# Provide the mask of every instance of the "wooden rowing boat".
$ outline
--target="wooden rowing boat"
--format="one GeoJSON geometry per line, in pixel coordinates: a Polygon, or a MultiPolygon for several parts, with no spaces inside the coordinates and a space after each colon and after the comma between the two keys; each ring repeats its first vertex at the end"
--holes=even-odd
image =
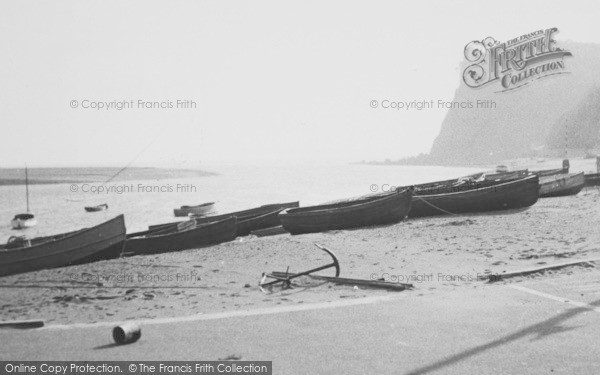
{"type": "Polygon", "coordinates": [[[101,205],[92,206],[88,206],[84,207],[85,211],[88,212],[97,212],[109,209],[107,204],[99,204],[101,205]]]}
{"type": "Polygon", "coordinates": [[[564,159],[562,162],[562,168],[554,169],[541,170],[535,171],[531,171],[531,173],[538,175],[541,179],[541,177],[545,177],[552,176],[560,174],[565,174],[569,173],[570,165],[570,163],[568,159],[564,159]]]}
{"type": "Polygon", "coordinates": [[[0,246],[0,276],[26,272],[43,269],[59,267],[88,262],[101,259],[106,259],[119,256],[121,252],[125,238],[125,227],[123,214],[94,227],[57,235],[37,238],[28,240],[22,237],[11,237],[6,245],[0,246]]]}
{"type": "Polygon", "coordinates": [[[593,173],[591,174],[586,174],[584,175],[585,179],[585,186],[600,186],[600,173],[593,173]]]}
{"type": "Polygon", "coordinates": [[[531,171],[530,173],[538,175],[541,179],[541,177],[555,176],[553,175],[565,174],[569,172],[569,168],[559,168],[557,169],[549,169],[545,170],[531,171]]]}
{"type": "Polygon", "coordinates": [[[198,218],[195,219],[196,224],[202,224],[232,216],[236,217],[237,221],[237,236],[244,236],[249,235],[251,231],[277,226],[281,224],[278,214],[285,209],[299,207],[299,201],[294,202],[281,203],[265,205],[252,209],[245,210],[217,216],[198,218]]]}
{"type": "Polygon", "coordinates": [[[222,220],[205,224],[196,225],[193,220],[181,223],[173,227],[160,228],[143,232],[128,234],[124,249],[124,255],[135,255],[161,253],[178,251],[188,249],[193,249],[212,245],[233,240],[236,238],[236,217],[230,217],[222,220]]]}
{"type": "Polygon", "coordinates": [[[445,192],[439,191],[434,194],[423,194],[416,191],[412,199],[412,205],[408,217],[419,217],[476,212],[484,212],[529,207],[537,202],[539,190],[538,184],[539,176],[533,175],[521,179],[505,182],[485,184],[463,190],[445,192]]]}
{"type": "MultiPolygon", "coordinates": [[[[281,225],[278,215],[281,211],[287,208],[294,208],[299,206],[299,202],[294,202],[268,204],[255,208],[218,215],[200,217],[191,217],[197,225],[204,224],[225,219],[231,217],[237,217],[237,236],[246,236],[252,231],[266,228],[281,225]]],[[[176,226],[179,223],[169,223],[150,226],[149,230],[163,229],[176,226]]]]}
{"type": "Polygon", "coordinates": [[[320,232],[331,230],[355,228],[394,223],[401,221],[406,217],[410,209],[410,205],[413,188],[401,190],[382,196],[367,197],[331,204],[287,209],[278,214],[282,224],[287,231],[293,234],[320,232]]]}
{"type": "Polygon", "coordinates": [[[528,169],[519,170],[508,172],[485,173],[483,179],[486,181],[494,181],[498,182],[503,181],[510,181],[520,179],[528,176],[529,174],[528,169]]]}
{"type": "Polygon", "coordinates": [[[540,185],[539,189],[540,197],[553,197],[575,195],[581,191],[585,185],[585,181],[584,172],[576,173],[562,174],[540,178],[540,185]]]}
{"type": "Polygon", "coordinates": [[[215,202],[209,202],[193,206],[189,206],[185,205],[178,208],[174,209],[174,215],[177,217],[185,217],[191,214],[202,216],[208,214],[213,208],[215,202]]]}

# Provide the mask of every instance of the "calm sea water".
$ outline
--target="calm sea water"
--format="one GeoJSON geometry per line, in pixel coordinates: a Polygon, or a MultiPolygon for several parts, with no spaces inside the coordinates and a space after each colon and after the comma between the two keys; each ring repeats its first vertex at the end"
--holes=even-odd
{"type": "Polygon", "coordinates": [[[77,185],[77,192],[70,184],[40,185],[30,186],[30,207],[39,222],[36,227],[21,231],[11,230],[10,222],[15,214],[25,212],[25,186],[0,186],[0,241],[4,243],[11,235],[26,235],[30,237],[55,234],[95,225],[122,213],[125,217],[128,231],[144,230],[148,225],[179,220],[173,217],[173,208],[186,204],[191,205],[214,201],[217,213],[249,208],[264,204],[294,201],[300,201],[301,206],[321,203],[333,200],[362,195],[394,185],[400,186],[451,178],[469,174],[478,171],[469,168],[385,166],[354,165],[346,164],[307,165],[247,166],[219,164],[203,168],[220,175],[188,179],[174,179],[155,181],[118,181],[107,184],[77,185]],[[110,206],[107,211],[88,213],[84,211],[84,206],[106,203],[110,206]],[[113,191],[100,193],[88,191],[100,185],[113,191]]]}

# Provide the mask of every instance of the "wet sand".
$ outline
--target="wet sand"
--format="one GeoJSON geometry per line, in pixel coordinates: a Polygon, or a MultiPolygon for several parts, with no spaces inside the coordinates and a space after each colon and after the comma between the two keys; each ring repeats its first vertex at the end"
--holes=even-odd
{"type": "MultiPolygon", "coordinates": [[[[389,281],[408,282],[414,284],[414,289],[402,293],[424,294],[445,289],[471,288],[481,284],[477,277],[487,272],[497,274],[573,260],[600,258],[600,222],[599,189],[586,189],[577,196],[543,199],[527,210],[471,215],[449,216],[404,221],[395,225],[294,236],[288,234],[259,238],[250,236],[212,247],[150,256],[138,256],[0,278],[1,297],[0,320],[29,319],[43,319],[48,324],[85,323],[178,316],[314,302],[321,302],[391,293],[386,291],[328,284],[304,278],[298,281],[293,289],[267,295],[262,293],[257,286],[263,271],[285,271],[289,265],[291,272],[309,269],[332,262],[330,257],[315,247],[314,243],[322,244],[336,253],[340,261],[342,277],[369,279],[383,278],[389,281]]],[[[558,273],[573,272],[567,269],[552,272],[558,273]]],[[[332,276],[333,269],[321,273],[332,276]]]]}

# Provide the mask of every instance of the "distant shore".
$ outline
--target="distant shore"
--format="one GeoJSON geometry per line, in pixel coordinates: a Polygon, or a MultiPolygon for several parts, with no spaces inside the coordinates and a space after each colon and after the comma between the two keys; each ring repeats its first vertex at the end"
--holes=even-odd
{"type": "MultiPolygon", "coordinates": [[[[177,178],[204,177],[217,175],[218,174],[206,171],[190,169],[176,169],[145,167],[136,167],[128,168],[121,172],[121,168],[111,167],[74,167],[72,168],[32,168],[28,169],[29,179],[29,185],[73,183],[96,182],[104,182],[114,177],[114,181],[143,180],[159,180],[177,178]]],[[[0,168],[0,186],[21,185],[25,185],[25,171],[21,168],[0,168]]]]}
{"type": "MultiPolygon", "coordinates": [[[[457,167],[465,167],[480,168],[483,170],[495,170],[498,165],[506,165],[511,170],[523,169],[536,170],[562,168],[562,161],[565,157],[552,157],[525,157],[505,160],[495,163],[489,164],[463,164],[451,165],[457,167]]],[[[414,159],[407,159],[399,161],[364,161],[356,163],[357,164],[376,166],[434,166],[450,166],[444,164],[436,163],[415,157],[414,159]]],[[[570,157],[566,157],[570,162],[570,171],[574,172],[597,173],[596,158],[588,158],[580,156],[570,157]]]]}

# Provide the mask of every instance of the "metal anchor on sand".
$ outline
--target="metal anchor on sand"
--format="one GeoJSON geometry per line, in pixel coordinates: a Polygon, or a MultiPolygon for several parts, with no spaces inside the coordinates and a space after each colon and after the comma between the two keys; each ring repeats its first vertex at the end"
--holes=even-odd
{"type": "Polygon", "coordinates": [[[315,246],[329,254],[334,262],[303,272],[290,274],[289,269],[285,272],[280,272],[274,271],[270,273],[263,273],[259,286],[263,293],[267,293],[263,287],[272,286],[281,283],[284,288],[291,288],[291,280],[303,276],[307,276],[313,279],[329,282],[340,285],[363,286],[369,288],[376,288],[392,290],[403,290],[413,288],[412,284],[389,282],[381,280],[369,280],[345,278],[340,278],[340,265],[338,259],[332,251],[319,244],[315,243],[315,246]],[[324,270],[331,268],[335,268],[336,272],[335,277],[322,276],[318,275],[312,275],[312,273],[324,270]],[[270,281],[266,280],[273,279],[270,281]]]}

